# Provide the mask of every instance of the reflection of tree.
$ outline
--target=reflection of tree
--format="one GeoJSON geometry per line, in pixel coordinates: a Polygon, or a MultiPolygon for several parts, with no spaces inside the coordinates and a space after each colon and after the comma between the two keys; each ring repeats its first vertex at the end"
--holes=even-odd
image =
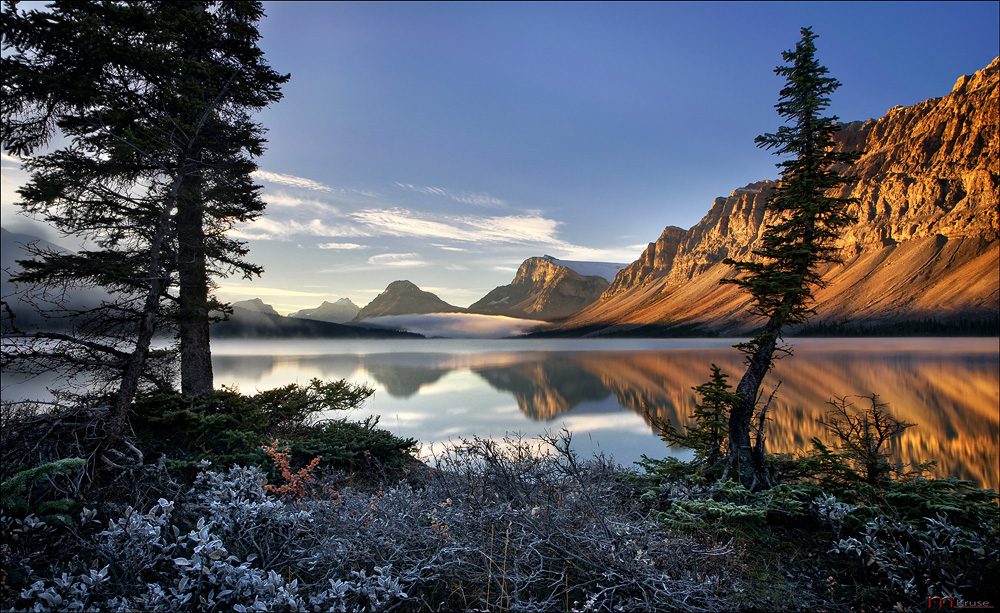
{"type": "MultiPolygon", "coordinates": [[[[939,357],[931,353],[907,353],[800,350],[794,363],[777,363],[774,380],[783,382],[769,414],[773,422],[769,428],[768,449],[773,452],[803,452],[810,449],[813,436],[825,441],[827,435],[817,420],[829,407],[826,403],[834,397],[876,394],[889,405],[889,413],[899,420],[917,424],[902,435],[892,457],[907,464],[938,459],[940,475],[954,474],[994,488],[1000,479],[996,460],[998,449],[998,366],[993,355],[939,357]]],[[[742,356],[735,352],[677,352],[579,353],[579,365],[600,378],[622,405],[636,412],[650,423],[649,413],[662,420],[686,424],[697,400],[691,388],[701,383],[711,362],[717,363],[725,373],[739,372],[742,356]]]]}
{"type": "Polygon", "coordinates": [[[606,399],[611,394],[599,378],[582,368],[564,354],[546,354],[546,358],[531,362],[524,362],[506,366],[472,368],[495,389],[513,394],[522,412],[528,417],[535,420],[548,420],[586,401],[594,401],[606,399]]]}

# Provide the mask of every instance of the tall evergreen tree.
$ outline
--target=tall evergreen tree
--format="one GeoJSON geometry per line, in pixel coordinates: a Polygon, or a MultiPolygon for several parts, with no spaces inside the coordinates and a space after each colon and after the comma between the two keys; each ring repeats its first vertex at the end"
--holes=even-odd
{"type": "Polygon", "coordinates": [[[834,245],[839,230],[854,221],[843,208],[853,200],[832,195],[830,189],[853,181],[839,172],[861,154],[836,151],[832,135],[838,130],[837,117],[822,117],[830,101],[828,96],[841,85],[816,59],[815,36],[810,28],[802,28],[802,37],[794,49],[781,53],[786,65],[777,67],[774,73],[787,79],[775,109],[788,122],[773,133],[756,137],[757,145],[791,158],[776,164],[782,169],[780,183],[767,205],[772,221],[762,235],[756,261],[723,260],[742,273],[737,278],[722,280],[743,287],[754,299],[752,311],[766,320],[763,330],[747,343],[737,346],[747,354],[747,369],[736,388],[741,400],[733,406],[729,419],[731,460],[744,485],[751,488],[767,486],[771,481],[764,462],[765,451],[762,427],[766,405],[759,407],[761,385],[775,358],[776,351],[788,351],[778,346],[784,327],[804,322],[812,311],[809,306],[813,289],[824,284],[816,268],[819,264],[840,261],[834,245]],[[758,427],[751,432],[754,421],[758,427]]]}
{"type": "Polygon", "coordinates": [[[145,367],[153,335],[168,322],[177,328],[180,347],[182,392],[197,395],[212,391],[208,311],[220,306],[211,299],[212,279],[230,274],[258,275],[263,269],[245,260],[246,246],[228,235],[234,224],[255,219],[265,208],[251,177],[264,144],[264,130],[250,115],[281,99],[280,88],[289,76],[276,73],[264,61],[256,25],[263,14],[259,1],[183,2],[125,0],[81,3],[57,3],[45,11],[19,12],[11,1],[3,9],[4,80],[2,85],[3,149],[29,157],[58,131],[69,143],[60,150],[26,159],[31,178],[21,191],[21,205],[28,214],[47,221],[64,234],[86,239],[94,248],[76,254],[38,253],[35,262],[26,262],[20,280],[45,286],[66,282],[103,287],[118,298],[83,316],[82,332],[118,333],[117,343],[72,335],[32,334],[21,337],[61,342],[65,347],[45,355],[36,346],[21,356],[70,359],[70,363],[99,365],[118,376],[113,431],[120,432],[128,406],[143,378],[156,379],[145,367]]]}

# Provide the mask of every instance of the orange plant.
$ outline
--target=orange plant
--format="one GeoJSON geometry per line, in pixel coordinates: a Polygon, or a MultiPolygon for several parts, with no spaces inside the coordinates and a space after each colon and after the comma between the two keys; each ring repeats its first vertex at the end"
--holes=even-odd
{"type": "Polygon", "coordinates": [[[264,485],[265,489],[269,492],[290,498],[297,503],[307,496],[311,491],[316,480],[312,473],[321,459],[321,456],[317,456],[305,467],[294,473],[292,472],[289,461],[289,450],[287,446],[279,449],[277,438],[269,445],[262,446],[263,451],[271,458],[275,466],[280,471],[284,484],[280,486],[264,485]]]}

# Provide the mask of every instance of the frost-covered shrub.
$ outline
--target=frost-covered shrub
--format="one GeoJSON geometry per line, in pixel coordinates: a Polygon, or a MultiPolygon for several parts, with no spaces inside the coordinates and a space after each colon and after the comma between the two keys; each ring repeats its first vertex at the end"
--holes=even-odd
{"type": "Polygon", "coordinates": [[[838,540],[841,534],[844,522],[848,515],[857,508],[856,506],[841,502],[838,502],[836,496],[828,494],[824,494],[815,499],[814,504],[814,511],[818,519],[830,527],[834,532],[838,540]]]}
{"type": "Polygon", "coordinates": [[[107,578],[108,565],[99,570],[93,569],[88,573],[72,577],[66,573],[54,578],[49,582],[38,580],[29,587],[21,591],[21,598],[29,602],[34,601],[34,606],[29,610],[36,611],[90,611],[92,596],[97,594],[107,578]]]}
{"type": "Polygon", "coordinates": [[[976,589],[979,577],[989,560],[995,560],[997,555],[996,543],[991,541],[988,532],[964,530],[952,524],[944,514],[935,518],[926,518],[920,526],[879,516],[867,523],[862,534],[837,540],[830,552],[856,558],[855,572],[867,576],[866,584],[875,586],[881,597],[890,601],[900,601],[913,605],[925,602],[928,597],[949,596],[957,599],[970,597],[970,590],[976,589]]]}
{"type": "MultiPolygon", "coordinates": [[[[806,486],[781,486],[755,494],[731,483],[657,476],[654,489],[644,490],[620,468],[603,458],[580,459],[570,450],[568,438],[544,437],[539,441],[474,439],[451,446],[413,480],[365,482],[363,490],[328,481],[305,497],[277,497],[257,466],[215,470],[204,462],[192,485],[160,498],[145,511],[108,504],[85,510],[72,525],[50,525],[35,517],[1,519],[8,540],[2,553],[7,584],[0,583],[0,608],[16,611],[397,611],[505,610],[532,613],[555,610],[600,611],[725,610],[774,606],[825,606],[827,602],[794,584],[780,585],[754,576],[769,564],[759,562],[775,518],[793,518],[790,530],[840,527],[837,550],[824,556],[801,556],[812,563],[839,565],[845,589],[867,581],[885,594],[894,589],[903,593],[909,580],[934,568],[921,592],[984,582],[963,571],[996,557],[996,535],[984,527],[981,542],[973,539],[969,526],[941,519],[925,524],[886,524],[879,528],[911,549],[900,554],[874,527],[870,540],[847,525],[860,508],[806,486]],[[662,518],[672,507],[675,522],[685,510],[700,527],[678,530],[662,518]],[[961,559],[933,564],[953,554],[961,559]]],[[[816,541],[829,542],[829,533],[821,532],[816,541]]],[[[825,554],[829,544],[811,552],[825,554]]]]}
{"type": "MultiPolygon", "coordinates": [[[[180,530],[177,504],[162,498],[145,514],[128,506],[119,517],[110,520],[86,547],[99,558],[111,561],[101,568],[75,572],[64,571],[37,577],[17,595],[10,609],[18,611],[225,611],[341,611],[354,610],[359,602],[376,609],[406,596],[388,566],[376,568],[371,576],[363,570],[348,573],[341,580],[329,579],[322,590],[312,586],[306,591],[297,579],[288,580],[254,553],[243,557],[234,554],[227,542],[243,549],[256,547],[268,550],[278,534],[289,553],[295,553],[294,537],[309,532],[310,511],[279,501],[265,492],[263,475],[258,468],[234,468],[223,474],[203,469],[186,505],[202,514],[190,530],[180,530]]],[[[32,517],[16,525],[21,532],[39,531],[45,524],[32,517]]],[[[93,522],[93,512],[88,510],[80,515],[83,522],[93,522]]],[[[70,566],[81,566],[79,557],[70,566]]]]}

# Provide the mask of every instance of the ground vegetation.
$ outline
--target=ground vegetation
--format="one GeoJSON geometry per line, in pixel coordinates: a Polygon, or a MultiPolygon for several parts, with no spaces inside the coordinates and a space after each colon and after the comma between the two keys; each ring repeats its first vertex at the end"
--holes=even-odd
{"type": "Polygon", "coordinates": [[[770,457],[783,482],[767,490],[751,491],[725,474],[725,462],[713,461],[728,439],[712,405],[731,390],[722,375],[700,389],[702,430],[685,433],[696,449],[694,460],[648,459],[629,469],[603,457],[578,458],[565,431],[537,439],[461,440],[418,462],[415,441],[398,438],[374,425],[330,418],[330,411],[358,406],[371,391],[341,382],[282,388],[246,397],[231,389],[195,407],[164,395],[146,398],[148,420],[137,421],[131,441],[148,461],[123,465],[94,482],[81,479],[83,462],[72,455],[100,420],[36,415],[6,407],[0,517],[4,529],[0,606],[11,611],[118,610],[469,611],[651,611],[925,609],[928,596],[987,601],[1000,550],[996,494],[959,479],[927,479],[924,467],[898,467],[888,461],[887,450],[903,428],[877,399],[837,399],[823,419],[830,434],[803,457],[770,457]],[[7,446],[16,437],[32,444],[7,446]]]}

